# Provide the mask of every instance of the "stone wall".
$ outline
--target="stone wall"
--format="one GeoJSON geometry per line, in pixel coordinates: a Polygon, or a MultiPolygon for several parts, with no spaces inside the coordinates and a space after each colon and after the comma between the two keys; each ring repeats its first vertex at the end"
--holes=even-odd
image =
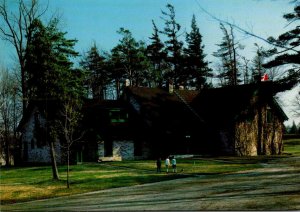
{"type": "Polygon", "coordinates": [[[113,141],[113,156],[116,157],[121,157],[123,161],[124,160],[133,160],[134,158],[134,142],[132,141],[124,140],[122,141],[113,141]]]}
{"type": "MultiPolygon", "coordinates": [[[[37,143],[34,132],[35,130],[35,120],[34,116],[35,110],[34,110],[31,115],[28,121],[24,127],[22,134],[22,157],[24,162],[31,163],[51,163],[50,149],[48,143],[49,142],[42,142],[47,145],[44,145],[38,148],[37,143]]],[[[61,150],[59,145],[57,141],[55,146],[56,154],[56,158],[58,163],[62,162],[61,161],[61,150]]],[[[43,120],[39,120],[42,121],[43,123],[43,120]]]]}
{"type": "Polygon", "coordinates": [[[97,153],[99,158],[101,158],[105,156],[104,147],[104,141],[99,141],[98,144],[98,149],[97,153]]]}
{"type": "Polygon", "coordinates": [[[245,122],[241,122],[237,123],[236,127],[235,140],[235,154],[239,156],[253,156],[257,155],[257,125],[255,121],[250,121],[252,122],[243,121],[245,122]]]}
{"type": "MultiPolygon", "coordinates": [[[[267,120],[267,110],[268,106],[264,106],[261,111],[261,133],[260,137],[261,143],[261,154],[266,155],[276,155],[281,154],[283,147],[282,139],[283,131],[283,124],[273,112],[272,117],[272,122],[268,123],[267,120]]],[[[242,156],[244,155],[249,156],[256,156],[258,151],[258,120],[259,120],[258,116],[258,112],[256,112],[253,120],[249,121],[242,121],[236,124],[235,143],[235,150],[237,155],[242,156]]]]}
{"type": "Polygon", "coordinates": [[[113,141],[113,147],[112,145],[113,151],[112,156],[108,157],[105,157],[105,147],[104,142],[106,141],[99,141],[98,144],[98,149],[97,154],[98,152],[99,161],[116,161],[127,160],[131,160],[135,159],[134,152],[134,142],[132,141],[126,140],[122,140],[120,141],[113,141]]]}

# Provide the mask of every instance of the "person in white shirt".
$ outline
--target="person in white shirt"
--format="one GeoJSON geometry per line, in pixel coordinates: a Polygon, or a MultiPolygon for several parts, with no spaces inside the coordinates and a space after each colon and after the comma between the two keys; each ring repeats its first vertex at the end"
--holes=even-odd
{"type": "Polygon", "coordinates": [[[165,161],[166,171],[167,174],[168,172],[168,171],[170,164],[170,160],[168,156],[165,161]]]}

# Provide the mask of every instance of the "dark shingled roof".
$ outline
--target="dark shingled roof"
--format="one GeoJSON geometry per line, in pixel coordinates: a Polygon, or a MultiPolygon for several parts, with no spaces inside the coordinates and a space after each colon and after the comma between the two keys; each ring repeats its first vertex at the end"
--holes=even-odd
{"type": "Polygon", "coordinates": [[[145,101],[155,103],[164,102],[183,103],[182,101],[175,93],[176,92],[183,98],[184,98],[186,102],[191,103],[199,93],[199,91],[189,90],[177,90],[176,89],[174,93],[170,93],[169,92],[163,89],[157,88],[137,87],[129,87],[125,90],[131,94],[138,100],[141,102],[139,103],[144,103],[145,101]]]}
{"type": "Polygon", "coordinates": [[[159,125],[167,128],[171,126],[177,128],[180,126],[183,128],[186,127],[196,121],[198,122],[199,120],[187,106],[178,96],[175,92],[177,92],[187,102],[192,102],[199,92],[195,91],[180,91],[176,90],[173,94],[163,89],[157,88],[135,87],[127,87],[124,92],[125,96],[132,96],[138,103],[140,107],[140,112],[145,119],[148,120],[148,126],[159,125]]]}
{"type": "Polygon", "coordinates": [[[165,90],[157,88],[133,87],[128,87],[126,92],[133,96],[137,100],[141,106],[141,110],[148,110],[147,114],[159,118],[163,118],[162,114],[169,114],[168,117],[171,120],[170,116],[181,116],[183,120],[187,120],[198,115],[207,123],[220,124],[225,124],[230,121],[234,121],[238,118],[241,118],[240,114],[245,114],[246,116],[254,112],[258,100],[259,101],[264,104],[268,104],[282,121],[283,121],[288,119],[286,115],[273,97],[274,93],[274,87],[272,82],[264,82],[259,84],[251,84],[225,87],[219,88],[205,89],[201,91],[187,90],[174,90],[174,93],[170,93],[165,90]],[[196,115],[188,108],[190,105],[195,112],[196,110],[196,115]],[[187,104],[182,101],[183,98],[187,104]]]}
{"type": "Polygon", "coordinates": [[[266,82],[259,84],[251,84],[228,87],[203,90],[194,100],[191,104],[205,120],[211,120],[211,122],[215,122],[216,124],[223,121],[234,120],[244,111],[252,112],[256,106],[257,101],[268,105],[273,108],[275,112],[281,120],[287,120],[287,117],[281,108],[273,97],[273,87],[271,82],[266,82]]]}
{"type": "Polygon", "coordinates": [[[49,116],[53,115],[54,112],[53,107],[54,109],[58,102],[59,101],[52,99],[45,101],[47,100],[40,100],[34,99],[29,102],[24,114],[21,119],[17,128],[17,131],[21,132],[28,121],[29,121],[30,117],[36,108],[40,113],[46,110],[47,110],[49,116]]]}

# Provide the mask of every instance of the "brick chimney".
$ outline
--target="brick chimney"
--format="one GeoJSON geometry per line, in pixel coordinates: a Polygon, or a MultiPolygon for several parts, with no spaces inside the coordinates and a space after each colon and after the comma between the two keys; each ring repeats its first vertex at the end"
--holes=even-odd
{"type": "Polygon", "coordinates": [[[125,87],[131,86],[130,85],[130,81],[131,80],[127,79],[125,81],[125,87]]]}

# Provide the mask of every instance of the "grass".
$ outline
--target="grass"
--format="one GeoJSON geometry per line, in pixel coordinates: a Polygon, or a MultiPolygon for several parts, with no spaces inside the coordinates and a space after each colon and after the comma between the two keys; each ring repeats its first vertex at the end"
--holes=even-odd
{"type": "Polygon", "coordinates": [[[0,187],[1,185],[0,196],[1,204],[7,204],[69,195],[101,190],[111,188],[136,185],[153,182],[168,180],[185,177],[195,174],[206,175],[208,176],[247,170],[263,167],[263,163],[272,162],[295,155],[300,157],[300,139],[290,139],[285,141],[285,156],[237,157],[202,158],[188,159],[177,159],[178,166],[177,167],[179,174],[166,174],[163,166],[162,173],[156,173],[155,160],[116,162],[94,163],[87,163],[80,165],[71,166],[70,175],[71,186],[69,190],[66,187],[66,166],[59,166],[60,181],[52,181],[51,166],[1,168],[0,179],[0,187]]]}
{"type": "Polygon", "coordinates": [[[88,164],[76,165],[71,166],[71,189],[66,189],[66,167],[62,165],[59,169],[61,181],[52,181],[51,167],[47,166],[26,168],[1,168],[1,190],[0,192],[1,204],[20,202],[46,198],[50,198],[68,195],[117,187],[127,186],[172,179],[183,176],[157,174],[154,172],[146,172],[142,170],[124,169],[115,166],[111,166],[106,163],[100,164],[92,163],[88,164]]]}
{"type": "Polygon", "coordinates": [[[296,138],[292,139],[284,140],[284,153],[289,154],[295,156],[300,156],[300,138],[297,139],[296,138]]]}

